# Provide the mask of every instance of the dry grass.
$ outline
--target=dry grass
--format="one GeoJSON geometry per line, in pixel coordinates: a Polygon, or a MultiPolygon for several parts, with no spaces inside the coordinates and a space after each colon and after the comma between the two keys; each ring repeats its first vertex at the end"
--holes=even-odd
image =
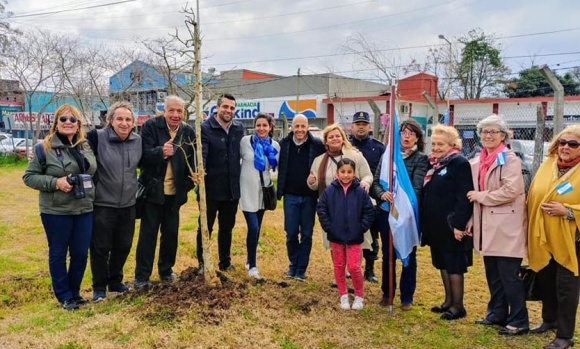
{"type": "MultiPolygon", "coordinates": [[[[48,272],[46,240],[40,222],[37,205],[37,193],[23,185],[21,178],[22,166],[0,168],[0,344],[1,348],[347,348],[538,348],[552,339],[553,334],[523,336],[515,339],[498,336],[495,329],[476,326],[472,322],[484,314],[488,295],[481,262],[478,258],[475,265],[466,276],[466,303],[468,318],[453,322],[444,322],[428,310],[442,301],[442,288],[437,271],[431,266],[428,249],[422,248],[418,252],[419,271],[415,305],[410,312],[400,312],[397,298],[393,315],[377,305],[381,295],[379,285],[365,283],[366,306],[363,311],[339,311],[337,291],[328,287],[333,277],[329,253],[322,250],[320,236],[316,235],[307,282],[287,281],[282,277],[287,265],[281,204],[277,211],[266,213],[258,254],[258,266],[266,282],[259,284],[251,283],[244,270],[245,254],[245,222],[240,212],[237,217],[232,255],[237,270],[228,274],[231,283],[242,290],[232,294],[227,306],[219,307],[197,302],[195,297],[181,301],[159,302],[155,292],[181,292],[185,282],[172,286],[172,291],[163,286],[149,294],[133,294],[126,297],[111,297],[105,302],[83,307],[80,311],[69,313],[60,309],[52,293],[48,272]]],[[[195,247],[196,212],[191,195],[190,202],[181,209],[182,220],[176,272],[181,272],[196,266],[195,247]]],[[[540,320],[540,306],[528,302],[532,324],[540,320]]],[[[134,248],[125,268],[128,281],[132,281],[134,269],[134,248]]],[[[91,297],[91,276],[89,267],[83,285],[83,296],[91,297]]]]}

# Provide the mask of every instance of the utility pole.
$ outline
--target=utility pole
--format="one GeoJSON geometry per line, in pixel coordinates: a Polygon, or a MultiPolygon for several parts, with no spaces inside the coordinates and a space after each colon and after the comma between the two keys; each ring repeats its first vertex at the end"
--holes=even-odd
{"type": "Polygon", "coordinates": [[[300,68],[298,68],[297,73],[296,92],[296,108],[294,116],[300,113],[299,106],[299,98],[300,94],[299,90],[300,72],[300,68]]]}
{"type": "Polygon", "coordinates": [[[452,63],[452,44],[443,34],[439,34],[438,37],[439,39],[444,40],[448,43],[448,51],[447,72],[447,79],[446,100],[447,110],[449,114],[450,112],[450,91],[451,85],[452,63]]]}

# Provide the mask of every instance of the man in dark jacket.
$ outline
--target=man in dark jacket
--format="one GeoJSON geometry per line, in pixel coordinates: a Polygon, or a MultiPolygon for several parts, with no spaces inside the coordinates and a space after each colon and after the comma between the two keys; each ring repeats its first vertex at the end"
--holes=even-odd
{"type": "MultiPolygon", "coordinates": [[[[371,127],[370,120],[370,116],[367,112],[361,111],[353,114],[352,129],[352,133],[349,139],[353,146],[362,152],[369,165],[372,173],[375,173],[382,156],[385,151],[385,147],[380,141],[376,140],[370,136],[370,131],[371,127]]],[[[364,249],[363,254],[365,261],[365,267],[364,278],[368,281],[377,283],[379,281],[374,272],[374,264],[378,257],[378,241],[379,231],[376,219],[370,229],[372,240],[372,250],[364,249]]]]}
{"type": "Polygon", "coordinates": [[[123,268],[131,249],[135,227],[135,194],[137,190],[137,170],[142,154],[142,144],[141,137],[133,132],[136,120],[130,102],[123,101],[114,103],[109,109],[107,116],[108,128],[90,131],[87,136],[97,160],[97,174],[95,178],[95,197],[93,215],[93,233],[91,238],[90,251],[91,268],[93,277],[93,302],[98,302],[106,298],[107,287],[110,292],[125,292],[130,289],[123,283],[123,268]]]}
{"type": "Polygon", "coordinates": [[[141,133],[143,149],[141,172],[139,180],[143,185],[151,186],[143,208],[139,237],[136,254],[135,287],[140,288],[152,286],[149,279],[152,272],[158,231],[161,231],[158,265],[159,276],[162,281],[171,281],[176,277],[172,269],[175,263],[178,241],[179,213],[180,207],[187,202],[187,194],[194,186],[187,162],[195,172],[195,133],[192,127],[182,121],[185,113],[183,100],[177,96],[168,96],[165,101],[164,115],[146,121],[141,128],[141,133]]]}
{"type": "MultiPolygon", "coordinates": [[[[210,235],[217,216],[219,225],[218,236],[219,269],[225,271],[233,269],[230,254],[232,239],[232,232],[234,225],[240,197],[240,174],[241,170],[240,155],[240,142],[244,134],[244,127],[240,122],[233,120],[236,103],[234,96],[230,94],[224,94],[217,99],[217,112],[202,123],[201,128],[203,162],[205,169],[205,184],[208,228],[210,235]]],[[[197,255],[200,269],[203,273],[203,249],[200,223],[197,234],[197,255]]]]}
{"type": "Polygon", "coordinates": [[[321,139],[314,137],[308,130],[308,120],[303,114],[297,114],[292,121],[292,132],[286,137],[280,141],[280,151],[277,195],[279,199],[284,197],[284,226],[286,233],[286,244],[289,261],[289,268],[285,276],[302,281],[306,279],[305,273],[308,266],[312,243],[312,237],[315,220],[317,193],[309,188],[306,181],[310,172],[311,166],[315,158],[326,151],[321,139]]]}

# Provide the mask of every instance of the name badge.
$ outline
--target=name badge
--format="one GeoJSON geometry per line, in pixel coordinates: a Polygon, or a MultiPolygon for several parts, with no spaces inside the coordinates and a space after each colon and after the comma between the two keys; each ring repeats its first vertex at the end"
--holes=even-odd
{"type": "Polygon", "coordinates": [[[496,164],[499,166],[504,165],[506,162],[506,154],[505,152],[501,152],[496,155],[496,164]]]}
{"type": "Polygon", "coordinates": [[[567,193],[572,191],[573,189],[572,184],[571,186],[570,182],[566,182],[561,184],[556,187],[556,190],[559,195],[563,195],[567,193]]]}
{"type": "Polygon", "coordinates": [[[446,167],[444,168],[439,172],[439,176],[443,176],[446,175],[447,171],[447,168],[446,167]]]}

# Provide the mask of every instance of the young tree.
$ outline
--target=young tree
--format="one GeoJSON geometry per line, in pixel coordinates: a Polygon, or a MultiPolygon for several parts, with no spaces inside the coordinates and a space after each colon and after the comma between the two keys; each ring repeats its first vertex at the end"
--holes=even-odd
{"type": "Polygon", "coordinates": [[[509,70],[504,64],[501,58],[501,46],[497,44],[494,37],[486,34],[481,29],[473,29],[466,36],[459,38],[458,42],[464,45],[461,52],[460,59],[455,68],[456,78],[461,90],[461,95],[463,99],[478,99],[484,96],[496,95],[501,84],[509,70]]]}

